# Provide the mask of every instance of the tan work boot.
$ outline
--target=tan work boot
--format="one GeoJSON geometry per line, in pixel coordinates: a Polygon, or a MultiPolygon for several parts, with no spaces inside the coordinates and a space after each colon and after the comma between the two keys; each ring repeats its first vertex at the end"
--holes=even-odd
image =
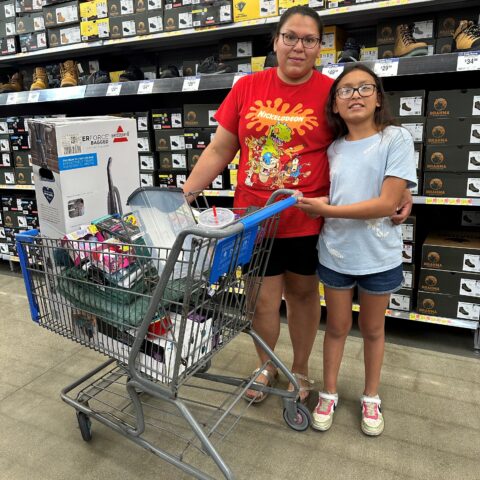
{"type": "Polygon", "coordinates": [[[452,51],[472,51],[480,49],[480,27],[472,21],[462,20],[459,24],[454,34],[453,39],[452,51]]]}
{"type": "Polygon", "coordinates": [[[6,93],[19,92],[24,90],[23,81],[23,76],[20,72],[16,72],[10,77],[8,83],[0,84],[0,93],[6,93]]]}
{"type": "Polygon", "coordinates": [[[33,82],[31,86],[30,90],[36,90],[47,89],[48,87],[48,80],[47,76],[46,69],[42,67],[35,67],[33,75],[33,82]]]}
{"type": "Polygon", "coordinates": [[[428,48],[426,42],[418,42],[414,39],[413,34],[414,24],[402,24],[397,26],[394,50],[394,57],[408,57],[424,55],[428,55],[428,48]]]}
{"type": "Polygon", "coordinates": [[[61,64],[60,65],[61,83],[60,87],[69,87],[78,85],[78,74],[77,65],[75,61],[71,60],[67,60],[67,61],[61,64]]]}

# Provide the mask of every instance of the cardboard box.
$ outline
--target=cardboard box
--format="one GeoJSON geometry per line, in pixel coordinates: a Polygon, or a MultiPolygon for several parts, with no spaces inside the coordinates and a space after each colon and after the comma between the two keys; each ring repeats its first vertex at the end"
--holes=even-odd
{"type": "Polygon", "coordinates": [[[418,293],[417,310],[419,314],[430,315],[449,318],[456,318],[466,320],[478,321],[480,318],[480,305],[470,300],[466,301],[461,297],[454,295],[439,294],[420,291],[418,293]]]}
{"type": "Polygon", "coordinates": [[[401,224],[402,234],[402,238],[404,242],[415,242],[416,226],[416,217],[411,215],[406,219],[404,223],[401,224]]]}
{"type": "Polygon", "coordinates": [[[292,7],[297,6],[303,5],[308,6],[309,4],[309,0],[278,0],[279,8],[279,15],[281,15],[288,9],[292,7]]]}
{"type": "Polygon", "coordinates": [[[385,92],[385,96],[387,99],[392,115],[399,117],[407,117],[422,116],[424,115],[426,94],[425,90],[414,90],[410,91],[391,91],[385,92]]]}
{"type": "Polygon", "coordinates": [[[192,6],[192,23],[194,28],[221,24],[232,23],[233,19],[232,4],[230,0],[220,0],[222,1],[217,1],[213,4],[201,4],[192,6]]]}
{"type": "Polygon", "coordinates": [[[119,16],[124,15],[131,15],[135,13],[135,9],[134,0],[107,0],[108,12],[108,17],[110,18],[119,16]]]}
{"type": "Polygon", "coordinates": [[[32,158],[40,224],[44,235],[55,238],[79,229],[81,225],[88,224],[91,220],[112,212],[111,203],[113,195],[112,187],[117,188],[120,198],[120,205],[124,212],[130,210],[126,204],[127,198],[138,186],[139,172],[137,154],[137,138],[135,120],[124,118],[99,116],[98,117],[54,118],[43,120],[29,120],[29,128],[32,138],[32,158]]]}
{"type": "Polygon", "coordinates": [[[149,33],[155,33],[162,32],[163,30],[163,17],[161,13],[162,12],[156,11],[147,11],[147,22],[149,33]]]}
{"type": "Polygon", "coordinates": [[[394,310],[411,311],[413,307],[412,302],[412,290],[410,289],[402,288],[396,292],[391,294],[388,308],[394,310]]]}
{"type": "Polygon", "coordinates": [[[1,168],[0,171],[0,185],[15,185],[15,173],[14,168],[1,168]]]}
{"type": "Polygon", "coordinates": [[[394,44],[386,44],[384,45],[379,45],[378,48],[378,59],[381,59],[394,58],[394,44]]]}
{"type": "Polygon", "coordinates": [[[191,149],[187,150],[187,166],[189,171],[193,170],[193,169],[201,155],[203,151],[204,150],[198,149],[191,149]]]}
{"type": "Polygon", "coordinates": [[[419,282],[419,290],[426,292],[446,294],[476,298],[477,303],[480,296],[480,275],[472,273],[425,269],[421,268],[419,282]]]}
{"type": "MultiPolygon", "coordinates": [[[[376,42],[377,46],[392,45],[392,52],[393,50],[393,45],[395,42],[396,28],[399,22],[399,19],[391,18],[393,19],[388,19],[377,24],[377,35],[376,42]]],[[[380,56],[380,50],[379,53],[379,58],[384,58],[380,56]]]]}
{"type": "Polygon", "coordinates": [[[343,49],[344,44],[346,36],[346,32],[342,28],[335,26],[325,26],[322,33],[321,49],[324,53],[334,51],[339,51],[343,49]]]}
{"type": "Polygon", "coordinates": [[[32,167],[16,167],[15,170],[15,183],[18,185],[34,185],[34,180],[32,167]]]}
{"type": "Polygon", "coordinates": [[[13,36],[14,37],[5,37],[0,39],[0,55],[5,56],[14,54],[19,52],[20,50],[19,45],[17,41],[17,37],[13,36]]]}
{"type": "Polygon", "coordinates": [[[80,22],[81,40],[85,42],[92,41],[96,41],[100,39],[106,39],[110,38],[110,25],[108,17],[103,19],[85,21],[80,22]]]}
{"type": "Polygon", "coordinates": [[[185,150],[184,129],[172,129],[170,130],[155,130],[155,150],[160,151],[185,150]]]}
{"type": "Polygon", "coordinates": [[[168,32],[168,31],[172,31],[184,29],[188,29],[193,27],[192,12],[192,7],[190,6],[168,9],[164,9],[164,30],[168,32]]]}
{"type": "Polygon", "coordinates": [[[29,134],[26,132],[23,133],[13,134],[10,135],[10,143],[12,151],[18,151],[29,150],[30,148],[30,143],[29,134]]]}
{"type": "Polygon", "coordinates": [[[31,33],[45,30],[44,18],[42,12],[26,14],[22,16],[16,18],[16,33],[19,34],[31,33]]]}
{"type": "Polygon", "coordinates": [[[79,24],[74,26],[59,28],[48,29],[48,41],[49,47],[56,47],[60,46],[73,44],[81,42],[81,34],[79,24]]]}
{"type": "Polygon", "coordinates": [[[143,153],[139,154],[139,168],[141,172],[152,172],[158,169],[158,162],[153,153],[143,153]]]}
{"type": "Polygon", "coordinates": [[[143,187],[151,187],[155,186],[155,174],[153,173],[143,173],[142,171],[139,175],[140,182],[140,186],[143,187]]]}
{"type": "Polygon", "coordinates": [[[427,116],[432,117],[459,117],[480,116],[480,89],[465,89],[461,90],[453,90],[433,91],[429,92],[428,99],[427,116]]]}
{"type": "Polygon", "coordinates": [[[7,134],[3,134],[1,135],[0,136],[0,152],[9,152],[11,151],[10,136],[7,134]]]}
{"type": "Polygon", "coordinates": [[[160,187],[165,187],[163,188],[171,187],[175,187],[176,185],[175,175],[171,173],[159,173],[158,176],[158,183],[160,187]]]}
{"type": "Polygon", "coordinates": [[[402,288],[411,289],[413,289],[415,285],[415,265],[413,264],[403,264],[403,277],[402,288]]]}
{"type": "Polygon", "coordinates": [[[12,36],[16,35],[16,23],[14,19],[4,21],[0,21],[0,37],[5,37],[12,36]]]}
{"type": "Polygon", "coordinates": [[[159,169],[162,170],[167,171],[171,171],[173,166],[172,153],[173,152],[166,151],[164,152],[160,152],[158,153],[159,157],[159,169]]]}
{"type": "Polygon", "coordinates": [[[233,0],[234,22],[240,22],[242,21],[258,19],[270,17],[278,15],[278,5],[277,0],[233,0]]]}
{"type": "Polygon", "coordinates": [[[12,167],[15,165],[12,165],[11,153],[7,152],[2,152],[4,153],[0,153],[0,167],[12,167]]]}
{"type": "MultiPolygon", "coordinates": [[[[130,15],[124,15],[113,17],[109,19],[110,29],[110,37],[113,39],[126,38],[142,34],[138,31],[137,26],[140,20],[135,14],[130,15]]],[[[146,32],[146,26],[144,21],[142,30],[144,35],[146,32]]]]}
{"type": "Polygon", "coordinates": [[[183,189],[184,184],[186,183],[187,175],[185,174],[175,174],[175,186],[178,188],[183,189]]]}
{"type": "Polygon", "coordinates": [[[266,56],[259,56],[257,57],[251,57],[251,69],[252,73],[263,71],[266,59],[266,56]]]}
{"type": "Polygon", "coordinates": [[[80,17],[82,21],[89,21],[98,19],[107,18],[108,14],[108,6],[106,0],[93,0],[81,3],[80,2],[79,9],[80,17]]]}
{"type": "Polygon", "coordinates": [[[160,170],[167,171],[179,170],[183,172],[187,171],[187,155],[186,151],[174,151],[170,152],[160,152],[159,155],[160,170]]]}
{"type": "Polygon", "coordinates": [[[20,13],[39,12],[42,11],[43,5],[43,0],[24,0],[20,2],[16,2],[16,13],[20,13]]]}
{"type": "Polygon", "coordinates": [[[378,53],[378,47],[374,46],[376,47],[365,47],[361,48],[360,57],[360,61],[374,61],[378,59],[379,58],[378,53]]]}
{"type": "Polygon", "coordinates": [[[223,63],[230,68],[230,72],[237,73],[252,73],[251,66],[251,59],[246,57],[240,59],[225,60],[223,63]]]}
{"type": "Polygon", "coordinates": [[[427,119],[426,134],[426,143],[430,145],[457,145],[480,144],[480,118],[455,118],[445,117],[433,118],[431,117],[427,119]]]}
{"type": "Polygon", "coordinates": [[[397,123],[409,131],[413,138],[414,142],[423,142],[424,138],[424,133],[426,120],[425,117],[417,116],[418,117],[403,116],[401,117],[396,117],[397,123]]]}
{"type": "Polygon", "coordinates": [[[402,246],[402,262],[405,264],[410,264],[414,262],[414,250],[415,246],[413,243],[409,242],[403,241],[402,246]]]}
{"type": "Polygon", "coordinates": [[[424,171],[453,172],[480,172],[480,146],[463,145],[445,146],[427,146],[425,151],[424,166],[424,171]]]}
{"type": "Polygon", "coordinates": [[[149,112],[135,112],[134,116],[136,120],[137,128],[137,132],[149,131],[149,112]]]}
{"type": "Polygon", "coordinates": [[[468,10],[462,9],[460,10],[450,10],[446,12],[443,12],[437,15],[437,37],[441,38],[444,37],[453,37],[455,31],[462,20],[470,20],[478,23],[478,18],[479,14],[478,9],[468,10]]]}
{"type": "Polygon", "coordinates": [[[23,117],[11,116],[12,117],[7,117],[6,121],[8,130],[8,133],[12,134],[16,134],[28,132],[27,118],[23,117]]]}
{"type": "Polygon", "coordinates": [[[43,10],[44,21],[45,27],[49,28],[56,27],[60,27],[66,25],[78,23],[80,22],[79,7],[78,0],[48,6],[45,6],[43,10]]]}
{"type": "Polygon", "coordinates": [[[180,108],[170,108],[156,109],[152,110],[152,122],[154,130],[170,129],[183,128],[183,109],[179,107],[180,108]]]}
{"type": "Polygon", "coordinates": [[[2,1],[0,5],[0,21],[4,21],[12,18],[15,19],[16,13],[16,4],[15,0],[5,0],[7,1],[2,1]]]}
{"type": "Polygon", "coordinates": [[[450,232],[436,232],[428,235],[422,247],[421,268],[455,271],[480,274],[480,236],[478,233],[450,232]]]}
{"type": "Polygon", "coordinates": [[[458,213],[461,218],[460,223],[462,227],[476,228],[480,227],[480,210],[472,210],[462,210],[458,213]]]}
{"type": "MultiPolygon", "coordinates": [[[[164,6],[165,10],[169,10],[174,8],[178,8],[190,6],[194,3],[193,0],[165,0],[165,4],[164,6]]],[[[197,4],[202,3],[200,0],[196,0],[195,3],[197,4]]]]}
{"type": "Polygon", "coordinates": [[[464,198],[480,198],[480,172],[476,173],[470,172],[460,173],[426,172],[424,175],[424,185],[423,192],[425,196],[464,198]]]}
{"type": "MultiPolygon", "coordinates": [[[[227,40],[220,43],[219,50],[219,56],[220,60],[226,60],[240,58],[251,57],[253,52],[251,40],[241,41],[243,40],[227,40]]],[[[263,63],[262,68],[263,70],[263,63]]]]}
{"type": "Polygon", "coordinates": [[[185,146],[186,149],[204,149],[211,141],[215,133],[216,128],[186,128],[184,132],[185,146]]]}
{"type": "Polygon", "coordinates": [[[152,152],[153,150],[151,144],[149,131],[146,132],[137,132],[137,142],[138,152],[146,153],[147,152],[152,152]]]}
{"type": "Polygon", "coordinates": [[[30,52],[48,48],[47,41],[47,36],[46,32],[37,32],[33,33],[24,34],[19,36],[20,46],[21,52],[30,52]]]}
{"type": "Polygon", "coordinates": [[[445,38],[440,38],[436,39],[435,44],[435,54],[448,54],[452,52],[452,38],[450,37],[443,37],[445,38]]]}
{"type": "Polygon", "coordinates": [[[214,127],[218,126],[218,122],[215,120],[214,116],[216,112],[219,107],[219,104],[185,104],[183,107],[183,121],[185,127],[214,127]]]}

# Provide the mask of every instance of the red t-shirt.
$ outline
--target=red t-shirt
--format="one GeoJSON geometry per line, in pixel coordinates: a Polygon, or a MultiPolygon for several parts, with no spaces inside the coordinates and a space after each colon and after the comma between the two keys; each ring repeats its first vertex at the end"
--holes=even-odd
{"type": "MultiPolygon", "coordinates": [[[[326,150],[333,139],[325,115],[325,106],[333,80],[315,70],[308,81],[299,85],[291,85],[284,82],[278,77],[276,67],[243,77],[236,83],[218,110],[215,116],[221,126],[238,136],[241,150],[234,207],[263,206],[273,191],[280,188],[300,190],[306,197],[329,195],[329,170],[326,150]]],[[[276,236],[282,238],[319,234],[324,219],[312,219],[298,209],[291,207],[282,213],[276,236]]]]}

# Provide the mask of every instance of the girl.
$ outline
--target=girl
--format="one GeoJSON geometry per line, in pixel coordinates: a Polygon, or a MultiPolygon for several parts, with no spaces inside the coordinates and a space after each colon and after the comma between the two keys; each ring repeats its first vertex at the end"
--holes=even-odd
{"type": "Polygon", "coordinates": [[[408,131],[394,125],[385,105],[384,92],[379,78],[366,66],[356,65],[341,74],[333,84],[327,104],[327,118],[333,130],[335,140],[327,150],[330,169],[330,197],[300,198],[298,207],[309,215],[325,217],[325,223],[318,242],[319,258],[318,274],[325,288],[325,295],[328,312],[323,354],[324,391],[319,393],[319,401],[313,413],[313,427],[324,432],[332,425],[334,412],[338,402],[337,379],[346,339],[352,324],[352,302],[354,286],[358,286],[360,308],[359,325],[364,341],[365,387],[361,399],[362,413],[361,430],[368,435],[380,435],[385,427],[378,390],[384,351],[384,322],[390,294],[402,286],[402,248],[401,227],[394,225],[389,217],[396,212],[405,188],[412,188],[416,183],[413,140],[408,131]]]}

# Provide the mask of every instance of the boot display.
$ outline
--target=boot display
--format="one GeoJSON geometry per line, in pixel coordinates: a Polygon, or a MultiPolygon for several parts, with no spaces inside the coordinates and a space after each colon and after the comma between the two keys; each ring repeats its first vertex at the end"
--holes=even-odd
{"type": "Polygon", "coordinates": [[[33,82],[30,88],[30,90],[38,90],[47,89],[48,87],[48,79],[46,69],[43,67],[35,67],[33,75],[33,82]]]}
{"type": "Polygon", "coordinates": [[[396,33],[394,51],[394,57],[408,57],[426,55],[428,54],[428,48],[426,42],[417,42],[413,36],[414,24],[401,24],[397,26],[396,33]]]}
{"type": "Polygon", "coordinates": [[[346,41],[340,58],[337,63],[357,62],[360,58],[360,54],[361,46],[354,38],[349,37],[346,41]]]}
{"type": "Polygon", "coordinates": [[[61,82],[60,87],[70,87],[78,85],[78,74],[77,65],[75,61],[71,60],[68,60],[61,64],[60,63],[60,68],[61,82]]]}
{"type": "Polygon", "coordinates": [[[0,93],[8,93],[19,92],[24,90],[23,81],[23,76],[21,72],[16,72],[11,76],[6,78],[9,80],[5,82],[0,85],[0,93]]]}
{"type": "Polygon", "coordinates": [[[452,47],[452,52],[461,52],[479,50],[480,48],[480,27],[472,21],[462,20],[455,31],[453,38],[452,47]]]}

